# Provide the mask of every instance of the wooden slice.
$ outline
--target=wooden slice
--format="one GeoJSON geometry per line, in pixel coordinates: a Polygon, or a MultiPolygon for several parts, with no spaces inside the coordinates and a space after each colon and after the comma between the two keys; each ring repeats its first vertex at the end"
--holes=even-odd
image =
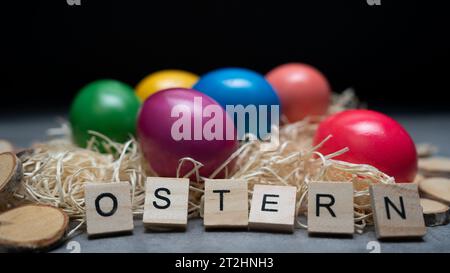
{"type": "Polygon", "coordinates": [[[431,144],[427,143],[421,143],[416,146],[418,157],[423,158],[430,157],[434,155],[438,150],[439,149],[435,146],[431,144]]]}
{"type": "Polygon", "coordinates": [[[0,140],[0,153],[9,152],[13,152],[14,150],[14,146],[8,141],[1,139],[0,140]]]}
{"type": "Polygon", "coordinates": [[[59,209],[54,207],[42,205],[25,205],[8,211],[0,215],[0,245],[13,248],[24,248],[35,249],[48,247],[59,241],[64,235],[68,226],[68,215],[59,209]]]}
{"type": "Polygon", "coordinates": [[[446,205],[450,205],[450,179],[444,178],[437,177],[433,178],[428,178],[421,181],[419,185],[419,190],[423,193],[424,197],[445,203],[446,205]]]}
{"type": "Polygon", "coordinates": [[[422,175],[421,174],[417,174],[413,182],[411,183],[418,184],[416,185],[420,184],[420,182],[424,179],[426,178],[422,175]]]}
{"type": "Polygon", "coordinates": [[[22,164],[20,160],[14,154],[10,152],[0,153],[0,194],[7,193],[12,193],[17,187],[20,183],[23,176],[22,164]]]}
{"type": "Polygon", "coordinates": [[[431,157],[433,158],[428,158],[420,159],[419,162],[419,169],[421,173],[425,176],[430,177],[434,177],[438,176],[443,177],[450,177],[450,158],[438,157],[431,157]]]}
{"type": "Polygon", "coordinates": [[[21,150],[15,154],[20,159],[23,164],[25,162],[33,155],[34,151],[34,150],[30,148],[22,150],[21,150]]]}
{"type": "Polygon", "coordinates": [[[424,198],[420,198],[420,203],[423,209],[423,212],[426,226],[432,226],[443,225],[447,223],[448,221],[449,213],[449,209],[448,205],[442,203],[434,200],[424,198]]]}

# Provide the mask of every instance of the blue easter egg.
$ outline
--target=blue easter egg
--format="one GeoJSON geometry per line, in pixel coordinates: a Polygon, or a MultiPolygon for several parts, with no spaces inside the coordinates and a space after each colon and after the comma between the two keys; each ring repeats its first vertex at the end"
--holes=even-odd
{"type": "MultiPolygon", "coordinates": [[[[276,118],[272,115],[272,111],[280,111],[280,101],[276,93],[270,84],[266,80],[263,75],[248,69],[238,68],[222,68],[210,72],[202,76],[198,82],[192,88],[204,93],[218,102],[223,107],[227,110],[227,106],[241,106],[250,111],[245,116],[245,133],[251,133],[261,138],[265,137],[270,130],[272,124],[278,124],[280,112],[276,118]],[[254,117],[252,109],[247,107],[256,107],[256,113],[257,117],[254,117]]],[[[236,113],[232,117],[238,130],[239,138],[244,133],[239,131],[240,122],[236,113]]]]}

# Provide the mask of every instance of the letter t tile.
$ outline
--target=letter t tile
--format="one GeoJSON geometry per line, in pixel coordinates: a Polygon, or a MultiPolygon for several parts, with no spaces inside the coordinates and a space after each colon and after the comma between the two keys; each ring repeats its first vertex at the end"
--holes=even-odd
{"type": "Polygon", "coordinates": [[[206,229],[216,229],[220,228],[231,229],[240,229],[248,227],[248,183],[244,180],[222,179],[206,179],[205,182],[204,207],[204,225],[206,229]]]}

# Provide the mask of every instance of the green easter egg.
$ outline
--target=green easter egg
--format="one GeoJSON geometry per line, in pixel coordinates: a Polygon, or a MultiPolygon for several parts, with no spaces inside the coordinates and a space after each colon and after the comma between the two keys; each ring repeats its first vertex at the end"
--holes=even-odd
{"type": "Polygon", "coordinates": [[[140,101],[131,86],[116,80],[98,80],[88,84],[80,90],[72,103],[69,116],[72,129],[73,138],[76,144],[81,147],[86,147],[88,140],[93,136],[88,133],[89,130],[96,131],[108,137],[117,142],[123,143],[129,139],[131,135],[135,135],[136,127],[136,120],[140,105],[140,101]]]}

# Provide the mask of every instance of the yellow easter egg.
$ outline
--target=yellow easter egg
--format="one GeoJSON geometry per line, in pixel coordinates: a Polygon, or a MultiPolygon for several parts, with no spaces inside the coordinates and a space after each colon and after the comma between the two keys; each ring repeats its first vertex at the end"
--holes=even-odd
{"type": "Polygon", "coordinates": [[[140,81],[136,87],[136,93],[139,98],[143,101],[148,97],[154,93],[164,89],[173,88],[190,88],[198,81],[199,77],[196,75],[190,72],[182,70],[162,70],[153,73],[149,75],[140,81]]]}

